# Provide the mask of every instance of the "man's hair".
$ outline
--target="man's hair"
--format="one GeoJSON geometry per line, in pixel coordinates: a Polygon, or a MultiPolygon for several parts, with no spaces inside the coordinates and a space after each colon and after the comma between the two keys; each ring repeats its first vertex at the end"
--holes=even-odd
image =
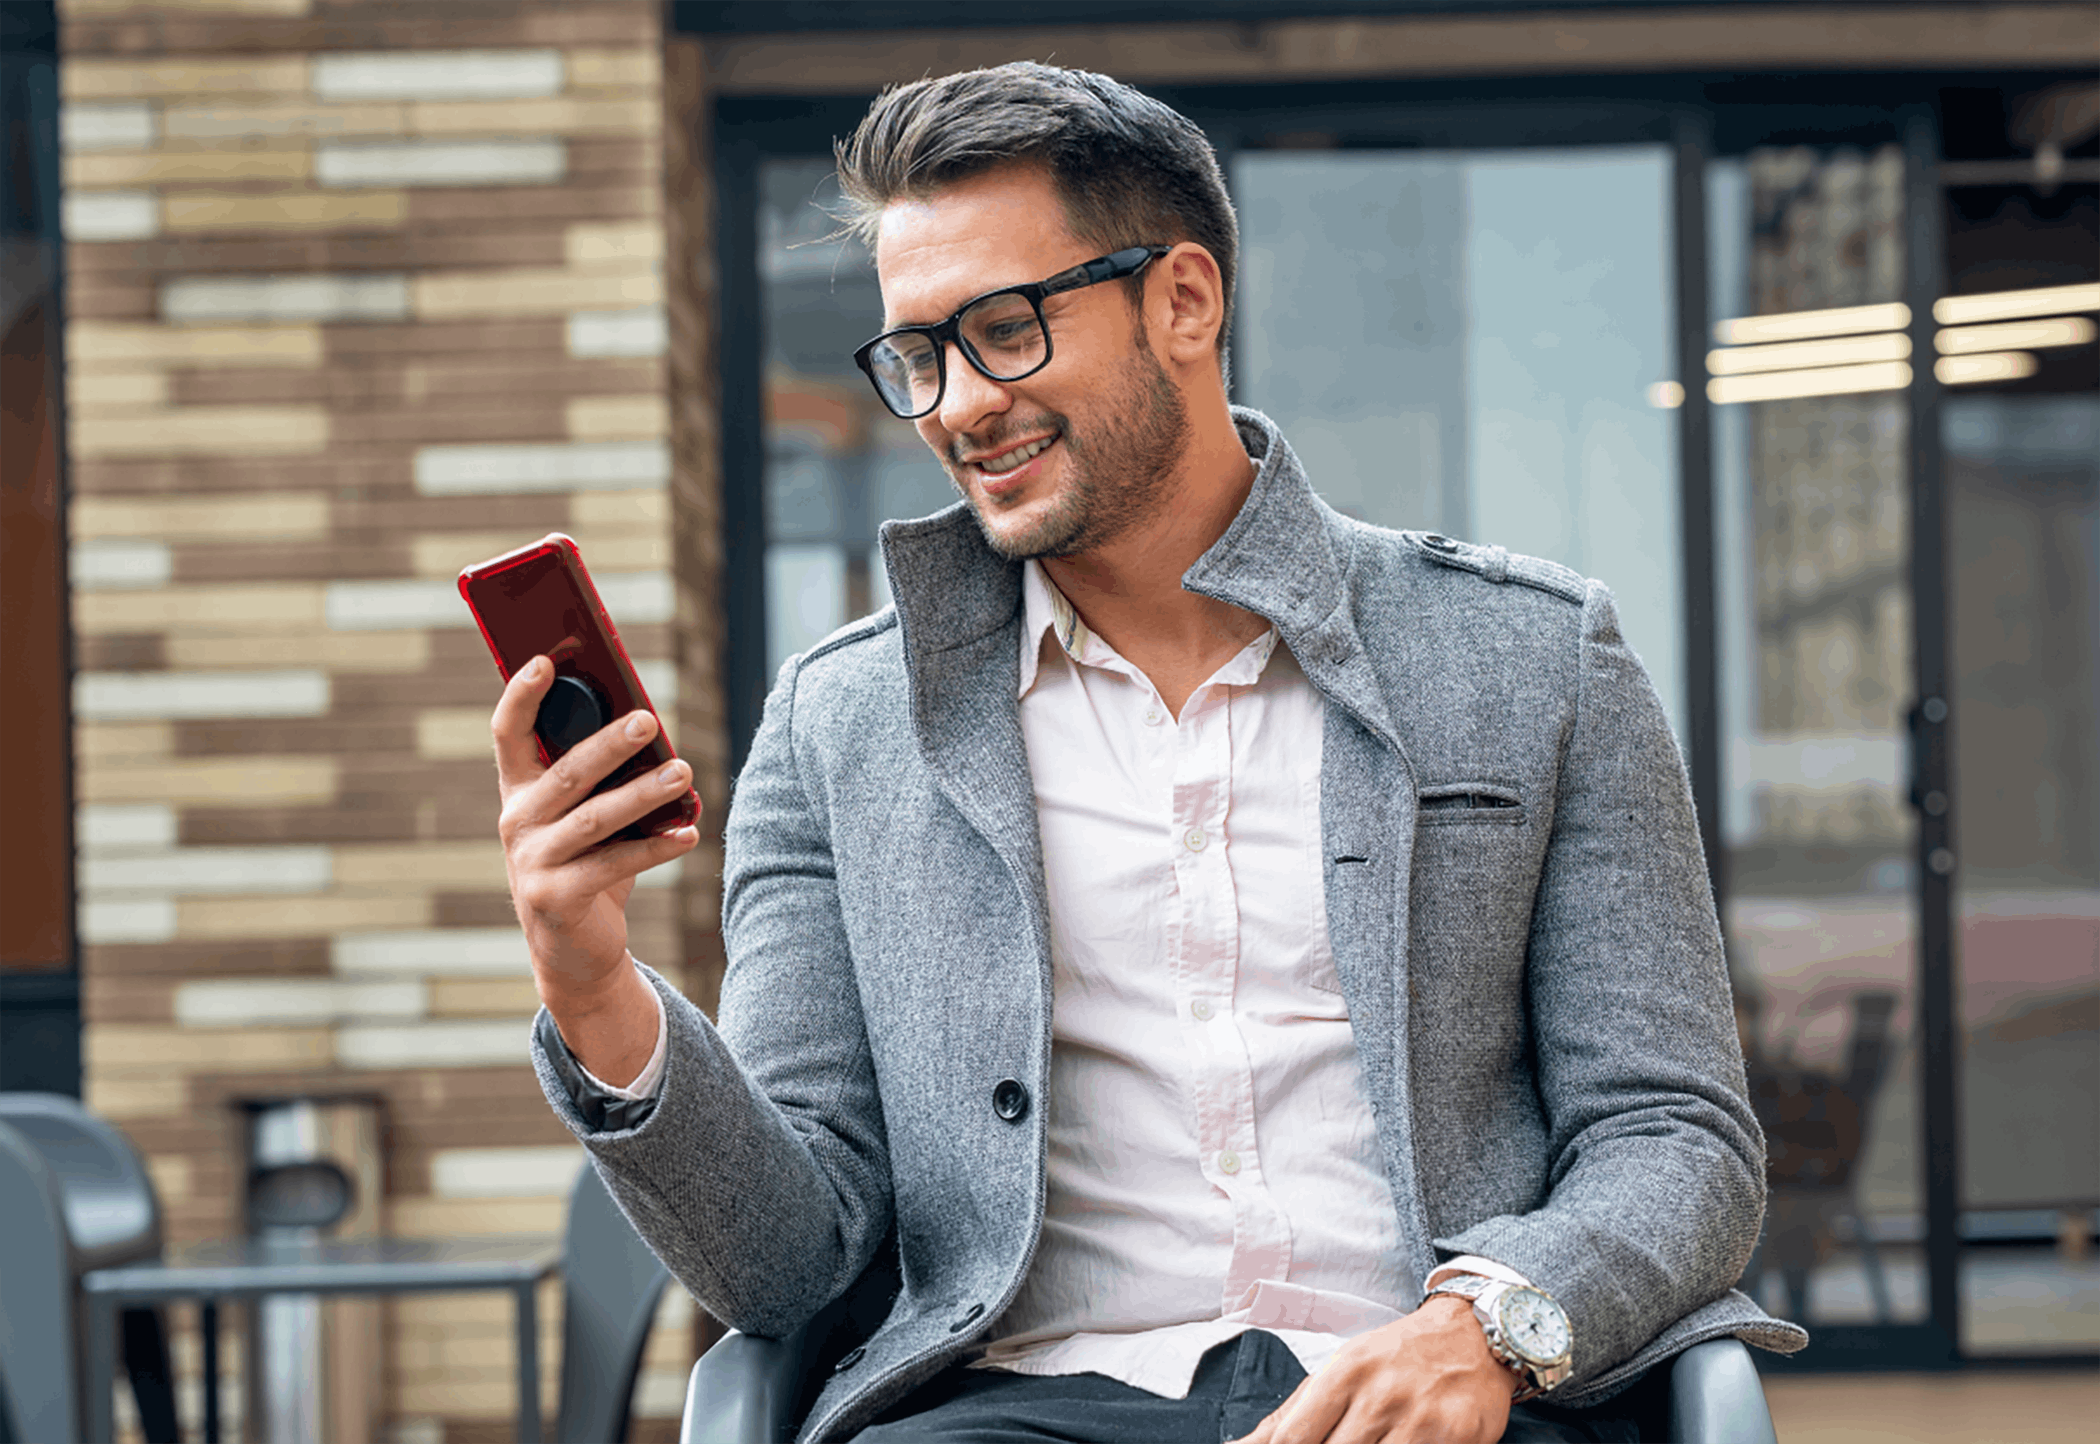
{"type": "Polygon", "coordinates": [[[952,185],[1007,165],[1040,165],[1048,174],[1071,233],[1102,255],[1141,244],[1195,242],[1211,253],[1219,268],[1226,311],[1217,342],[1221,363],[1225,359],[1237,258],[1237,223],[1215,153],[1199,127],[1173,109],[1105,75],[1029,62],[1017,62],[887,88],[851,135],[835,147],[844,209],[843,226],[873,250],[881,211],[896,199],[925,199],[952,185]]]}

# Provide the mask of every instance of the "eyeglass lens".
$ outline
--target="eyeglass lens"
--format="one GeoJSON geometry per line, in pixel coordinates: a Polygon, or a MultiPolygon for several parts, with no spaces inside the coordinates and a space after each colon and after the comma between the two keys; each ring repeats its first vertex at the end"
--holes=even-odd
{"type": "MultiPolygon", "coordinates": [[[[971,361],[993,380],[1018,380],[1043,366],[1048,353],[1048,342],[1036,309],[1025,296],[1001,292],[978,301],[958,317],[958,340],[971,361]]],[[[871,372],[886,404],[901,416],[914,417],[926,414],[938,404],[942,388],[940,360],[934,340],[924,333],[906,332],[886,337],[869,353],[871,372]]]]}

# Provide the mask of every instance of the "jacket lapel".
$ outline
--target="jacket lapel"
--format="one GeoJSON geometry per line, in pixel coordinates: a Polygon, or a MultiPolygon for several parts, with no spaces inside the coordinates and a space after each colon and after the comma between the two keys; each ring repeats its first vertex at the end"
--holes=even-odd
{"type": "Polygon", "coordinates": [[[1323,868],[1330,940],[1386,1162],[1389,1183],[1402,1218],[1418,1285],[1433,1265],[1426,1211],[1415,1170],[1410,1079],[1407,1064],[1410,882],[1418,789],[1411,762],[1402,746],[1388,701],[1392,683],[1377,674],[1357,629],[1346,578],[1350,530],[1316,499],[1295,456],[1273,424],[1253,411],[1236,409],[1242,440],[1259,465],[1253,490],[1231,527],[1184,578],[1185,587],[1267,616],[1329,706],[1323,741],[1321,793],[1323,868]]]}
{"type": "Polygon", "coordinates": [[[966,507],[958,504],[923,520],[885,523],[880,537],[900,623],[914,730],[921,754],[944,796],[1001,857],[1021,889],[1044,967],[1048,967],[1049,929],[1035,800],[1018,713],[1021,568],[988,552],[966,507]]]}

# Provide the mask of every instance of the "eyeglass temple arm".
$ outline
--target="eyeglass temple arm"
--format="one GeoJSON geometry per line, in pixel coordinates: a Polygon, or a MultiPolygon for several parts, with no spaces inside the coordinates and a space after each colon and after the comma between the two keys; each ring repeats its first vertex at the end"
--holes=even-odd
{"type": "Polygon", "coordinates": [[[1148,262],[1172,250],[1167,244],[1131,247],[1085,263],[1044,284],[1044,294],[1054,294],[1095,284],[1131,274],[1148,262]]]}

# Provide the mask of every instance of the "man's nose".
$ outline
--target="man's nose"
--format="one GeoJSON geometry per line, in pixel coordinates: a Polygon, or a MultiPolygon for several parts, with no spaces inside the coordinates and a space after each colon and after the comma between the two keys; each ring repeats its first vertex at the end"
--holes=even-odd
{"type": "Polygon", "coordinates": [[[985,377],[964,355],[958,342],[950,342],[946,359],[946,388],[937,412],[942,426],[950,435],[961,435],[976,429],[986,417],[1005,410],[1011,403],[1011,393],[1005,385],[985,377]]]}

